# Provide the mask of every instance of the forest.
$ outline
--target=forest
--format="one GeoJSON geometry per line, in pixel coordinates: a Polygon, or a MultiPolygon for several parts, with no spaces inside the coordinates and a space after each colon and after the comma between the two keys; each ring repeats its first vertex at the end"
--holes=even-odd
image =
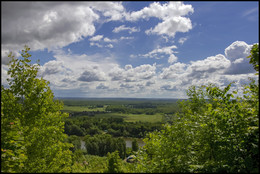
{"type": "MultiPolygon", "coordinates": [[[[21,52],[22,59],[17,59],[11,52],[8,57],[12,60],[9,65],[9,88],[1,87],[1,172],[8,173],[76,173],[80,172],[87,173],[217,173],[221,172],[236,173],[259,173],[259,80],[250,79],[250,83],[244,85],[241,96],[238,90],[231,90],[233,82],[222,88],[213,84],[207,84],[200,86],[191,86],[187,91],[188,100],[158,100],[96,99],[56,99],[47,81],[36,76],[39,70],[39,64],[31,64],[30,48],[26,46],[21,52]],[[131,148],[126,147],[125,137],[133,139],[131,148]],[[140,147],[137,140],[142,140],[145,145],[140,147]]],[[[259,51],[258,44],[254,44],[251,50],[251,54],[247,57],[256,71],[256,76],[259,76],[259,51]]]]}

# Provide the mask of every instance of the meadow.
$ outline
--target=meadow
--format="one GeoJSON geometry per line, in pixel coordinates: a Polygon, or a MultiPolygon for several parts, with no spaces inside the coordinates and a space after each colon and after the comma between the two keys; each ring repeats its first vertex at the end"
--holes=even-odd
{"type": "Polygon", "coordinates": [[[85,111],[89,112],[96,111],[105,111],[105,107],[99,108],[96,107],[92,108],[94,107],[84,106],[79,106],[73,105],[75,106],[71,105],[73,106],[64,105],[63,109],[62,111],[70,113],[75,112],[81,112],[85,111]]]}

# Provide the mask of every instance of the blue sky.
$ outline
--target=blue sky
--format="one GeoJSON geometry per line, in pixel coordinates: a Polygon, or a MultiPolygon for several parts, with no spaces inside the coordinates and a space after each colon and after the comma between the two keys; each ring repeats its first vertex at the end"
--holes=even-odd
{"type": "Polygon", "coordinates": [[[91,2],[74,1],[44,2],[6,2],[1,2],[2,13],[1,17],[2,53],[1,59],[2,70],[1,81],[4,86],[8,86],[6,79],[9,59],[6,55],[10,50],[19,58],[19,52],[26,43],[31,49],[33,63],[40,59],[40,70],[38,75],[49,81],[52,89],[56,97],[129,97],[152,98],[186,98],[186,90],[192,85],[200,85],[212,83],[222,87],[234,81],[233,89],[241,89],[241,85],[248,82],[248,77],[256,78],[254,70],[245,57],[249,55],[251,46],[259,41],[259,2],[255,1],[186,1],[182,2],[168,1],[155,2],[151,1],[133,1],[113,2],[109,1],[91,2]]]}

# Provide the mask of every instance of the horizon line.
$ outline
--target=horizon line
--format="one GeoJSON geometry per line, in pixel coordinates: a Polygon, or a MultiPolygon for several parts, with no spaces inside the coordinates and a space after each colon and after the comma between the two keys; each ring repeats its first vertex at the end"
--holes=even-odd
{"type": "Polygon", "coordinates": [[[143,99],[147,100],[152,99],[159,100],[157,99],[162,100],[188,100],[184,98],[167,98],[159,97],[161,98],[157,98],[141,97],[143,98],[137,97],[55,97],[53,98],[60,99],[136,99],[140,100],[143,99]]]}

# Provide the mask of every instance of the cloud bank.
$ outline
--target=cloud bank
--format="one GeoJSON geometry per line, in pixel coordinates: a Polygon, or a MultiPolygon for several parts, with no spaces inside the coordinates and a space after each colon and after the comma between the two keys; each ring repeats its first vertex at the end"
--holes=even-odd
{"type": "Polygon", "coordinates": [[[97,89],[102,91],[102,96],[125,96],[154,97],[158,96],[171,97],[185,97],[185,90],[192,85],[204,85],[209,83],[213,83],[220,86],[224,86],[233,81],[235,82],[234,88],[237,88],[248,81],[248,77],[256,78],[254,69],[249,63],[249,59],[245,58],[241,61],[241,57],[245,57],[249,55],[248,51],[253,45],[249,45],[242,41],[237,41],[228,46],[224,51],[226,55],[219,54],[195,61],[191,61],[187,63],[176,62],[166,67],[161,68],[158,64],[145,64],[134,67],[130,64],[128,64],[122,67],[116,62],[112,62],[112,58],[103,59],[97,60],[98,55],[93,56],[83,55],[74,55],[58,54],[54,56],[58,59],[47,63],[42,66],[42,71],[46,78],[50,81],[54,89],[58,90],[59,88],[66,89],[79,89],[89,95],[89,91],[93,95],[98,95],[97,89]],[[237,50],[235,54],[231,51],[236,48],[237,50]],[[55,69],[55,65],[60,68],[55,69]],[[247,71],[242,73],[245,68],[247,71]]]}

